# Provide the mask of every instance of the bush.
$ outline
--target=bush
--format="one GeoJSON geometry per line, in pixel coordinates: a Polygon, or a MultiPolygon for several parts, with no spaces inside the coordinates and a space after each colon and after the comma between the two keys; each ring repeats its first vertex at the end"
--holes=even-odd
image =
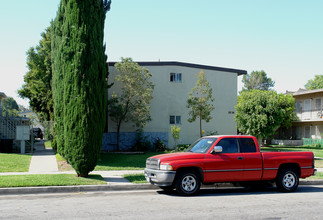
{"type": "Polygon", "coordinates": [[[184,151],[191,145],[187,144],[181,144],[183,145],[178,145],[177,147],[177,151],[184,151]]]}
{"type": "Polygon", "coordinates": [[[137,137],[136,142],[134,146],[132,148],[133,151],[147,151],[152,148],[152,146],[150,142],[151,141],[148,141],[146,136],[142,136],[144,135],[140,132],[138,134],[137,132],[137,137]]]}
{"type": "Polygon", "coordinates": [[[157,137],[155,142],[153,143],[154,149],[157,153],[158,152],[166,151],[167,149],[166,144],[165,146],[164,141],[157,137]]]}

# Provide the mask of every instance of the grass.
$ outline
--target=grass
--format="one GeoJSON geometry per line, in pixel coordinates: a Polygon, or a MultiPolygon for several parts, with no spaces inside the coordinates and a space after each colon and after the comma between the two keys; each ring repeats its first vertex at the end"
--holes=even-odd
{"type": "Polygon", "coordinates": [[[52,141],[48,141],[44,142],[45,149],[52,149],[51,142],[52,141]]]}
{"type": "Polygon", "coordinates": [[[150,153],[140,154],[130,154],[132,155],[126,154],[102,153],[97,165],[95,169],[96,171],[111,170],[140,170],[145,168],[146,164],[146,159],[149,157],[156,155],[161,154],[161,152],[158,153],[154,152],[148,152],[150,153]]]}
{"type": "Polygon", "coordinates": [[[323,179],[323,172],[316,172],[318,173],[314,176],[309,177],[308,179],[323,179]]]}
{"type": "Polygon", "coordinates": [[[87,178],[81,177],[77,177],[73,174],[43,174],[39,175],[36,174],[32,175],[12,175],[0,176],[0,188],[11,187],[21,187],[44,186],[59,186],[82,185],[103,185],[107,183],[104,180],[101,175],[91,175],[87,178]]]}
{"type": "Polygon", "coordinates": [[[323,148],[313,147],[309,147],[299,146],[301,147],[295,146],[282,146],[274,145],[271,147],[261,147],[261,151],[295,151],[311,151],[313,152],[315,157],[318,157],[323,158],[323,148]]]}
{"type": "Polygon", "coordinates": [[[318,168],[323,168],[323,160],[315,160],[315,167],[318,168]]]}
{"type": "Polygon", "coordinates": [[[0,172],[28,172],[31,159],[31,155],[19,154],[14,154],[0,153],[0,172]]]}
{"type": "Polygon", "coordinates": [[[123,177],[133,183],[147,183],[146,179],[145,178],[144,174],[127,174],[123,176],[123,177]]]}
{"type": "Polygon", "coordinates": [[[71,165],[67,163],[67,162],[60,154],[56,153],[56,158],[58,166],[59,171],[72,171],[74,170],[71,165]]]}

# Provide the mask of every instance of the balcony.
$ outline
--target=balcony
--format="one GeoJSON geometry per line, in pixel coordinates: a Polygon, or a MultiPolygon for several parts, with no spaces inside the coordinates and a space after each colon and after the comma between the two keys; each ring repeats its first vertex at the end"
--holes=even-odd
{"type": "Polygon", "coordinates": [[[298,118],[297,122],[298,121],[323,121],[323,110],[310,110],[308,111],[300,111],[296,112],[296,114],[298,118]]]}

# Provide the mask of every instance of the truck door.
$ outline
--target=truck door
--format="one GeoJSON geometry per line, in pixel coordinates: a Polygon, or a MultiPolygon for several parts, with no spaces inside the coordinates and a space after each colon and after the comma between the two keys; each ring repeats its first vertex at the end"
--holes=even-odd
{"type": "Polygon", "coordinates": [[[239,142],[240,152],[242,153],[243,169],[242,181],[249,181],[260,180],[262,176],[262,157],[260,152],[257,152],[257,149],[254,140],[251,138],[238,138],[239,142]]]}
{"type": "Polygon", "coordinates": [[[220,153],[207,154],[205,160],[205,169],[204,173],[206,182],[211,182],[232,181],[236,181],[241,180],[243,173],[243,160],[241,159],[242,155],[239,151],[237,138],[222,138],[215,146],[221,146],[224,150],[220,153]]]}

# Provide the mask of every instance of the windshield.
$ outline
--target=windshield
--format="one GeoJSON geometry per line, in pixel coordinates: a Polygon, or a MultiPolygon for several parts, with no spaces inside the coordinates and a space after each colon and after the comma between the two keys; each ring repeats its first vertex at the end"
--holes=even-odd
{"type": "Polygon", "coordinates": [[[216,138],[202,138],[204,139],[200,139],[195,142],[188,148],[187,148],[186,152],[202,153],[206,153],[209,149],[215,142],[218,139],[216,138]]]}

